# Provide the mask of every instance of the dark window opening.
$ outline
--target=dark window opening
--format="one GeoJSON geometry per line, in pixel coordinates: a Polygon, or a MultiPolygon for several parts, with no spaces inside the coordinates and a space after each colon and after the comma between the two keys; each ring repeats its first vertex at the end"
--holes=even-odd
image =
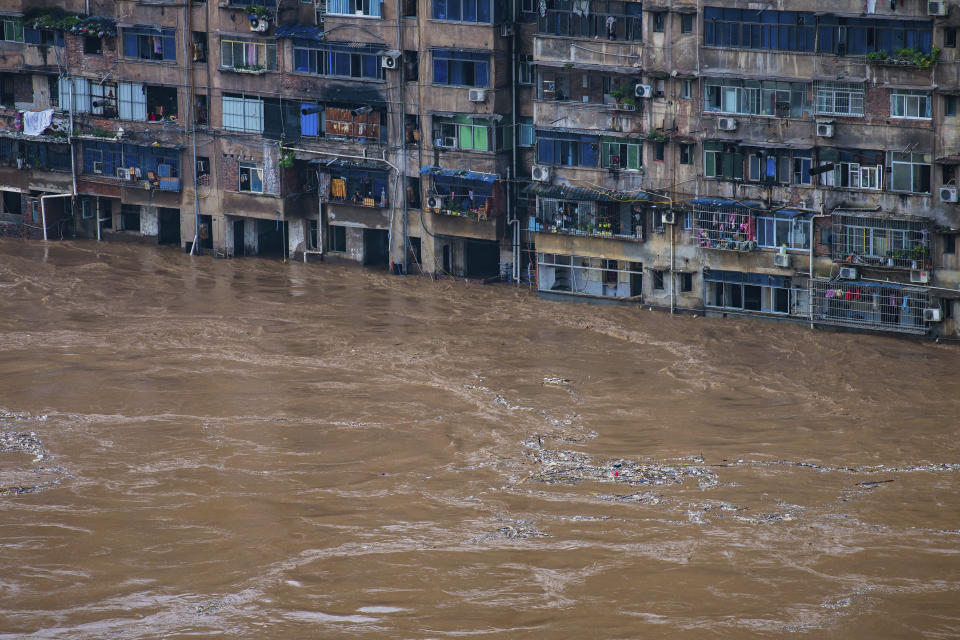
{"type": "Polygon", "coordinates": [[[692,144],[679,144],[679,163],[685,165],[692,164],[692,144]]]}
{"type": "Polygon", "coordinates": [[[945,27],[943,33],[943,46],[946,48],[955,48],[957,45],[957,29],[954,27],[945,27]]]}
{"type": "Polygon", "coordinates": [[[943,235],[944,244],[943,249],[943,254],[954,254],[956,251],[956,235],[953,234],[943,235]]]}
{"type": "Polygon", "coordinates": [[[949,117],[953,117],[957,115],[957,95],[948,95],[944,97],[944,115],[949,117]]]}
{"type": "Polygon", "coordinates": [[[419,70],[418,51],[403,51],[404,77],[407,82],[417,82],[419,79],[419,70]]]}
{"type": "Polygon", "coordinates": [[[196,177],[199,184],[200,179],[210,175],[210,161],[209,157],[198,156],[196,159],[196,177]]]}
{"type": "Polygon", "coordinates": [[[332,252],[346,252],[346,228],[341,226],[332,226],[328,235],[329,239],[329,245],[328,250],[332,252]]]}
{"type": "Polygon", "coordinates": [[[146,86],[147,118],[150,121],[158,121],[166,119],[176,119],[178,112],[178,108],[177,89],[173,87],[146,86]]]}
{"type": "Polygon", "coordinates": [[[421,186],[419,178],[409,178],[408,176],[406,187],[407,207],[415,209],[420,208],[421,204],[421,186]]]}
{"type": "Polygon", "coordinates": [[[947,185],[954,183],[956,172],[956,165],[941,165],[941,180],[942,184],[947,185]]]}
{"type": "Polygon", "coordinates": [[[193,32],[192,45],[192,56],[194,62],[205,63],[207,62],[207,53],[208,49],[207,42],[207,34],[204,32],[193,32]]]}
{"type": "Polygon", "coordinates": [[[13,107],[15,102],[15,76],[12,74],[0,74],[0,105],[7,107],[13,107]]]}
{"type": "Polygon", "coordinates": [[[318,220],[308,220],[308,221],[307,248],[309,250],[316,250],[318,246],[318,220]]]}
{"type": "Polygon", "coordinates": [[[93,36],[84,37],[84,55],[102,55],[102,38],[93,36]]]}
{"type": "Polygon", "coordinates": [[[694,14],[690,13],[681,14],[681,33],[685,34],[693,32],[694,18],[694,14]]]}
{"type": "Polygon", "coordinates": [[[208,124],[208,101],[206,95],[196,95],[194,108],[195,110],[195,123],[199,125],[204,125],[208,124]]]}
{"type": "Polygon", "coordinates": [[[662,12],[653,13],[653,31],[659,33],[665,32],[666,13],[662,12]]]}
{"type": "Polygon", "coordinates": [[[17,215],[22,215],[22,200],[20,192],[3,191],[2,196],[3,212],[8,214],[17,215]]]}
{"type": "Polygon", "coordinates": [[[158,29],[151,27],[131,27],[125,29],[123,33],[123,56],[130,58],[137,58],[142,60],[167,61],[176,61],[175,29],[171,28],[158,29]]]}
{"type": "Polygon", "coordinates": [[[420,139],[420,127],[419,116],[414,114],[407,114],[405,117],[405,141],[409,144],[418,142],[420,139]]]}
{"type": "Polygon", "coordinates": [[[403,5],[403,16],[407,18],[413,18],[417,17],[417,10],[418,0],[404,0],[403,5]]]}
{"type": "Polygon", "coordinates": [[[655,142],[655,161],[663,161],[665,157],[665,142],[655,142]]]}
{"type": "Polygon", "coordinates": [[[121,209],[121,231],[134,231],[139,232],[141,227],[141,213],[139,205],[122,204],[121,209]]]}
{"type": "Polygon", "coordinates": [[[680,273],[680,288],[681,292],[691,292],[693,289],[693,273],[680,273]]]}
{"type": "Polygon", "coordinates": [[[653,290],[664,290],[664,272],[659,270],[651,271],[653,290]]]}

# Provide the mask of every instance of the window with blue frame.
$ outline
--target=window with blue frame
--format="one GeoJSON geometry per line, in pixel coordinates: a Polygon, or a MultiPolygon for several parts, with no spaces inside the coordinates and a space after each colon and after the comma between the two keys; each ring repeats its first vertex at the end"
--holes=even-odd
{"type": "Polygon", "coordinates": [[[881,51],[894,56],[896,49],[909,48],[928,54],[932,46],[932,23],[928,21],[872,18],[846,18],[827,15],[818,18],[818,52],[842,55],[865,55],[869,53],[881,51]]]}
{"type": "Polygon", "coordinates": [[[340,15],[374,17],[382,17],[381,8],[381,0],[328,0],[326,13],[329,15],[340,15]]]}
{"type": "Polygon", "coordinates": [[[164,61],[176,61],[176,51],[175,30],[171,28],[158,28],[146,26],[136,26],[123,29],[123,53],[124,57],[143,60],[164,61]]]}
{"type": "Polygon", "coordinates": [[[300,104],[300,135],[308,137],[318,137],[322,135],[323,129],[322,124],[323,107],[315,103],[307,103],[305,102],[300,104]]]}
{"type": "Polygon", "coordinates": [[[638,2],[624,2],[609,0],[541,0],[538,22],[538,33],[570,37],[605,39],[614,41],[619,40],[638,42],[642,41],[642,4],[638,2]]]}
{"type": "Polygon", "coordinates": [[[107,176],[115,176],[117,169],[139,168],[144,179],[150,171],[157,177],[179,177],[179,150],[166,148],[94,141],[85,141],[82,148],[83,162],[82,172],[86,174],[101,174],[107,176]]]}
{"type": "Polygon", "coordinates": [[[65,42],[63,32],[59,30],[43,29],[37,29],[25,27],[22,30],[23,43],[44,46],[64,46],[65,42]]]}
{"type": "Polygon", "coordinates": [[[600,140],[599,136],[588,136],[538,130],[536,134],[537,140],[537,163],[567,166],[577,166],[594,167],[598,166],[600,140]]]}
{"type": "Polygon", "coordinates": [[[469,22],[476,23],[492,23],[492,17],[491,7],[492,0],[432,0],[432,18],[436,20],[469,22]]]}
{"type": "Polygon", "coordinates": [[[381,80],[385,77],[381,63],[381,55],[383,48],[375,45],[353,46],[347,43],[329,43],[325,45],[318,45],[314,42],[294,42],[294,67],[295,71],[325,76],[374,79],[381,80]]]}
{"type": "Polygon", "coordinates": [[[704,7],[704,44],[708,46],[755,49],[813,52],[815,47],[816,15],[810,12],[735,9],[715,7],[704,7]]]}
{"type": "Polygon", "coordinates": [[[346,202],[361,206],[385,207],[389,205],[388,192],[388,175],[385,171],[370,170],[352,167],[335,167],[330,169],[331,183],[331,201],[346,202]]]}
{"type": "Polygon", "coordinates": [[[932,21],[879,18],[844,17],[833,15],[819,15],[809,12],[737,9],[717,7],[704,7],[704,45],[733,48],[830,53],[841,55],[864,55],[881,50],[893,56],[897,49],[908,48],[929,54],[932,46],[932,21]]]}
{"type": "Polygon", "coordinates": [[[433,84],[474,87],[488,87],[490,83],[490,52],[471,52],[447,49],[435,49],[432,51],[433,57],[433,84]]]}

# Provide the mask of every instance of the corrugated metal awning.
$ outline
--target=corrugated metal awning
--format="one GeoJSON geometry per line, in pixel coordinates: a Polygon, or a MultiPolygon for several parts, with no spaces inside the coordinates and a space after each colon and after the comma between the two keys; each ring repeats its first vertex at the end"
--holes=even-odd
{"type": "Polygon", "coordinates": [[[499,179],[498,174],[493,174],[478,172],[462,169],[447,169],[430,165],[422,167],[419,171],[420,175],[428,175],[459,179],[467,181],[480,182],[491,184],[499,179]]]}
{"type": "MultiPolygon", "coordinates": [[[[640,67],[636,67],[620,65],[606,65],[588,64],[576,62],[571,63],[567,62],[553,61],[533,61],[532,64],[539,67],[562,68],[574,70],[589,71],[601,71],[625,74],[635,74],[639,75],[643,72],[640,67]]],[[[638,61],[640,56],[637,56],[638,61]]]]}

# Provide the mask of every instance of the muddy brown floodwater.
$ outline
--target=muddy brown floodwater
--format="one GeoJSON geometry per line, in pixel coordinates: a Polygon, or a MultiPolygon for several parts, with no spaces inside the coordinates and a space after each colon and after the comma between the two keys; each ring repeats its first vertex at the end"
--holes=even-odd
{"type": "Polygon", "coordinates": [[[803,325],[682,317],[644,310],[543,302],[523,289],[394,277],[351,267],[189,257],[172,250],[79,242],[48,245],[2,240],[0,257],[0,638],[701,638],[705,637],[936,638],[960,637],[960,348],[884,337],[811,331],[803,325]]]}

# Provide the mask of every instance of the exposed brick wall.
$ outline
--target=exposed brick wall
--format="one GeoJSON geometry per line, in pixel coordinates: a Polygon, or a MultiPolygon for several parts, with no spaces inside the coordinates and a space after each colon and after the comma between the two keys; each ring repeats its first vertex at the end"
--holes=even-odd
{"type": "Polygon", "coordinates": [[[225,191],[237,191],[239,183],[239,165],[240,159],[236,156],[224,154],[219,164],[220,168],[220,183],[225,191]]]}
{"type": "Polygon", "coordinates": [[[85,37],[68,33],[65,34],[66,54],[71,74],[86,74],[100,76],[107,72],[115,69],[118,59],[119,37],[107,37],[102,39],[102,55],[92,55],[84,53],[84,45],[85,37]]]}

